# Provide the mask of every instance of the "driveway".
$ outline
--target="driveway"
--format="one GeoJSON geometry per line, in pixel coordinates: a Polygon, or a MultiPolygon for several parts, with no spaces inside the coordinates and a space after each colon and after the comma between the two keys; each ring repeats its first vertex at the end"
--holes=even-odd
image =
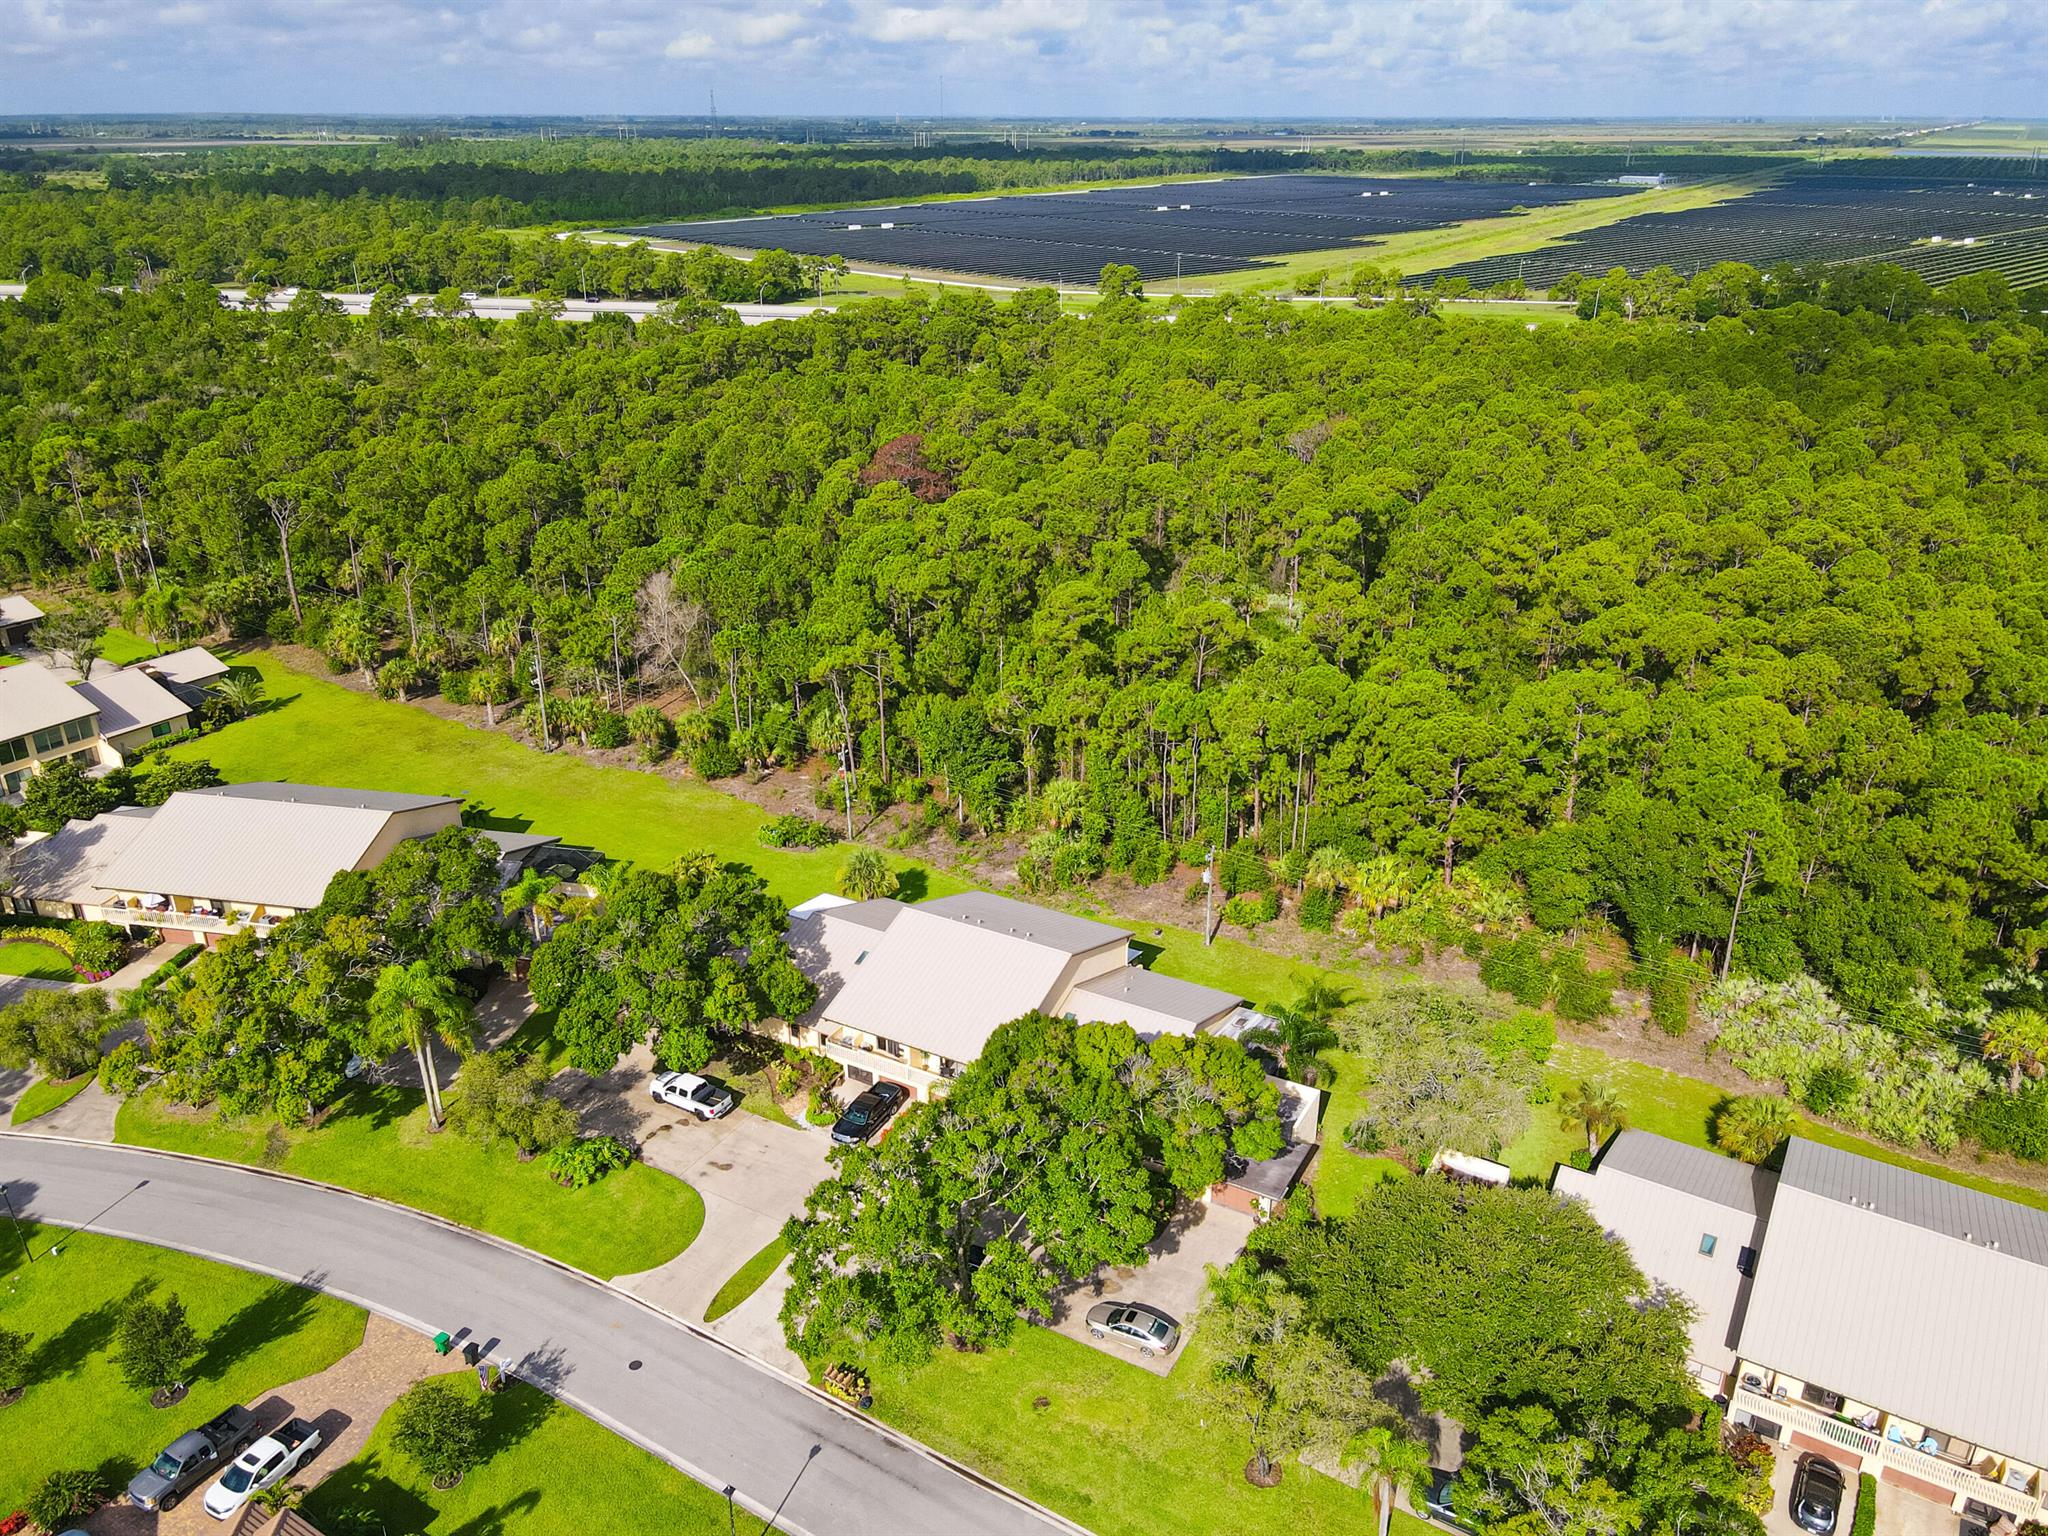
{"type": "Polygon", "coordinates": [[[1256,1224],[1251,1216],[1225,1207],[1185,1201],[1149,1247],[1144,1267],[1109,1266],[1058,1296],[1053,1330],[1162,1377],[1168,1375],[1182,1356],[1207,1286],[1207,1266],[1227,1267],[1241,1253],[1256,1224]],[[1171,1354],[1147,1360],[1132,1349],[1108,1340],[1094,1340],[1085,1322],[1088,1308],[1103,1299],[1144,1302],[1165,1312],[1182,1326],[1182,1341],[1171,1354]]]}
{"type": "Polygon", "coordinates": [[[840,1536],[1026,1536],[1079,1528],[617,1290],[534,1254],[407,1209],[277,1174],[169,1154],[0,1133],[0,1172],[20,1209],[39,1220],[167,1246],[313,1286],[424,1332],[467,1325],[493,1355],[513,1355],[516,1373],[715,1489],[733,1486],[738,1505],[785,1531],[840,1536]]]}
{"type": "MultiPolygon", "coordinates": [[[[1763,1518],[1768,1536],[1810,1536],[1793,1521],[1789,1512],[1791,1484],[1799,1461],[1810,1453],[1793,1446],[1778,1446],[1771,1480],[1772,1494],[1771,1507],[1763,1518]]],[[[1835,1460],[1835,1466],[1843,1473],[1844,1497],[1837,1519],[1835,1536],[1850,1536],[1857,1501],[1858,1475],[1844,1460],[1835,1460]]],[[[1892,1489],[1879,1499],[1880,1518],[1887,1502],[1909,1498],[1902,1490],[1892,1489]]],[[[1950,1526],[1947,1536],[1954,1536],[1954,1516],[1949,1516],[1950,1526]]]]}

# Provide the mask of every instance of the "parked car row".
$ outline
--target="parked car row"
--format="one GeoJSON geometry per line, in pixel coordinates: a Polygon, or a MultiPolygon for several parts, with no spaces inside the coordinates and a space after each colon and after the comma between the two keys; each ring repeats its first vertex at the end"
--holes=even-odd
{"type": "MultiPolygon", "coordinates": [[[[679,1109],[706,1123],[731,1113],[739,1098],[727,1085],[699,1074],[679,1071],[662,1071],[649,1079],[650,1098],[679,1109]]],[[[831,1127],[830,1136],[835,1145],[855,1145],[875,1137],[910,1097],[909,1090],[893,1082],[879,1081],[863,1091],[847,1105],[831,1127]]]]}
{"type": "Polygon", "coordinates": [[[203,1506],[209,1515],[226,1521],[252,1498],[285,1479],[312,1459],[322,1443],[321,1433],[310,1421],[294,1417],[260,1437],[255,1416],[247,1407],[233,1406],[194,1429],[177,1436],[127,1487],[128,1501],[145,1511],[168,1511],[224,1464],[229,1465],[204,1495],[203,1506]]]}

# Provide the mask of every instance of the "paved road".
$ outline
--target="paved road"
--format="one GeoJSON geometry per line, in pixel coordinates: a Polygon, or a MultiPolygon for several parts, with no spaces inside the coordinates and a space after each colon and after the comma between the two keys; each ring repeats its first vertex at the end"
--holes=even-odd
{"type": "Polygon", "coordinates": [[[421,1330],[468,1328],[494,1358],[510,1353],[518,1373],[718,1490],[731,1483],[742,1506],[762,1517],[780,1509],[775,1529],[817,1536],[1044,1536],[1073,1528],[718,1343],[683,1327],[616,1290],[530,1255],[409,1211],[262,1172],[130,1148],[94,1146],[0,1133],[0,1171],[18,1208],[41,1220],[160,1244],[314,1286],[421,1330]]]}
{"type": "MultiPolygon", "coordinates": [[[[588,321],[602,314],[621,314],[636,321],[655,315],[660,307],[658,301],[613,299],[585,300],[572,298],[564,301],[562,318],[571,321],[588,321]]],[[[722,306],[736,314],[744,325],[757,325],[777,320],[800,319],[817,312],[830,312],[834,306],[826,304],[767,305],[750,303],[733,303],[722,306]]],[[[508,319],[529,310],[539,301],[533,298],[480,296],[470,301],[469,308],[477,318],[508,319]]],[[[369,293],[331,292],[325,296],[340,303],[345,313],[357,316],[367,315],[374,295],[369,293]]],[[[299,290],[282,288],[273,291],[267,303],[272,311],[283,310],[299,290]]],[[[246,289],[230,286],[219,289],[224,303],[239,307],[246,302],[246,289]]],[[[0,282],[0,298],[19,298],[25,291],[25,284],[0,282]]],[[[432,295],[411,295],[410,303],[430,302],[432,295]]]]}

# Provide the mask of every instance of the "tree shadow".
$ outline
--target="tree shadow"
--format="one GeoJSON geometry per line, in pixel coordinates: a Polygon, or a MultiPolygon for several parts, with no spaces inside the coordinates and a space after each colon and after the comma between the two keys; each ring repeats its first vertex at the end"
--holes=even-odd
{"type": "Polygon", "coordinates": [[[559,1409],[556,1401],[537,1386],[528,1383],[539,1379],[528,1372],[527,1362],[515,1366],[515,1383],[483,1398],[487,1408],[485,1439],[493,1458],[520,1443],[544,1424],[559,1409]]]}
{"type": "Polygon", "coordinates": [[[381,1461],[372,1454],[337,1469],[308,1494],[304,1507],[305,1517],[316,1526],[343,1525],[340,1516],[367,1511],[390,1536],[426,1530],[437,1512],[430,1504],[380,1470],[381,1461]]]}
{"type": "Polygon", "coordinates": [[[519,833],[531,830],[533,823],[530,817],[500,812],[475,800],[465,801],[460,812],[463,826],[479,829],[519,833]]]}
{"type": "Polygon", "coordinates": [[[37,1346],[30,1374],[30,1380],[43,1381],[61,1379],[81,1369],[91,1357],[109,1350],[114,1344],[121,1315],[126,1306],[154,1288],[154,1279],[144,1279],[119,1301],[106,1301],[72,1318],[64,1327],[37,1346]]]}
{"type": "Polygon", "coordinates": [[[449,1536],[501,1536],[524,1527],[524,1517],[531,1515],[541,1502],[542,1494],[540,1489],[529,1489],[513,1498],[482,1511],[451,1531],[449,1536]]]}
{"type": "Polygon", "coordinates": [[[232,1364],[290,1335],[303,1325],[313,1305],[314,1291],[324,1283],[325,1272],[307,1275],[302,1285],[273,1281],[253,1300],[244,1305],[206,1338],[200,1358],[190,1374],[193,1381],[215,1381],[232,1364]]]}
{"type": "Polygon", "coordinates": [[[544,1344],[515,1363],[513,1374],[518,1383],[530,1385],[551,1396],[557,1395],[573,1371],[561,1346],[544,1344]]]}
{"type": "Polygon", "coordinates": [[[915,903],[923,900],[929,892],[929,879],[927,871],[921,868],[910,867],[897,871],[898,885],[896,895],[898,899],[906,903],[915,903]]]}

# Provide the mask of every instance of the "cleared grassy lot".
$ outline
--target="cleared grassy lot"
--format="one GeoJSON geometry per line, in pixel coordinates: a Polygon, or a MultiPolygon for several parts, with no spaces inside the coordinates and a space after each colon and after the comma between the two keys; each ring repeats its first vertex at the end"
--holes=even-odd
{"type": "Polygon", "coordinates": [[[0,1411],[0,1512],[12,1511],[53,1470],[96,1466],[119,1487],[179,1433],[235,1403],[252,1401],[272,1388],[327,1368],[363,1341],[365,1313],[312,1291],[178,1253],[113,1238],[33,1225],[23,1228],[37,1259],[27,1263],[11,1235],[0,1236],[0,1327],[32,1335],[32,1380],[21,1400],[0,1411]],[[203,1344],[185,1401],[164,1411],[151,1408],[148,1393],[126,1385],[111,1357],[119,1309],[131,1294],[176,1294],[203,1344]]]}
{"type": "Polygon", "coordinates": [[[398,1202],[510,1240],[603,1278],[653,1268],[680,1254],[699,1233],[704,1217],[702,1201],[687,1183],[637,1162],[583,1190],[569,1190],[551,1180],[537,1162],[520,1163],[508,1145],[487,1148],[449,1132],[431,1133],[420,1093],[396,1087],[357,1086],[330,1119],[310,1130],[269,1123],[224,1123],[144,1094],[123,1104],[116,1122],[116,1141],[267,1167],[398,1202]]]}
{"type": "MultiPolygon", "coordinates": [[[[306,1498],[305,1513],[317,1525],[351,1511],[371,1511],[394,1536],[640,1536],[654,1529],[683,1536],[723,1536],[729,1530],[726,1500],[660,1460],[526,1385],[516,1385],[489,1398],[488,1458],[451,1490],[439,1490],[393,1447],[394,1414],[386,1412],[360,1456],[334,1471],[306,1498]]],[[[464,1375],[455,1381],[456,1390],[474,1391],[474,1382],[464,1375]]]]}

